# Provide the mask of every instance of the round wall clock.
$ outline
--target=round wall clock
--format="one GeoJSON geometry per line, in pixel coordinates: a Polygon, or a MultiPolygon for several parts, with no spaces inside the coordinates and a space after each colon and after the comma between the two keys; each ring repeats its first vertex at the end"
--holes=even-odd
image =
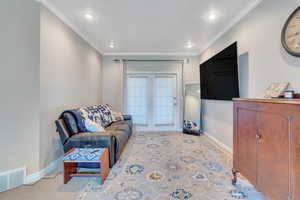
{"type": "Polygon", "coordinates": [[[282,38],[281,38],[283,46],[287,51],[289,53],[294,56],[300,57],[300,7],[298,7],[291,15],[288,19],[283,28],[282,33],[282,38]]]}

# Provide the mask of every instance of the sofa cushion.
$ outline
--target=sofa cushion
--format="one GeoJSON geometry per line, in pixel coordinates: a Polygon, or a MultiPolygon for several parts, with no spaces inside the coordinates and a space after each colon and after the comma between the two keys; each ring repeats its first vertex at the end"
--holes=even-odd
{"type": "Polygon", "coordinates": [[[80,133],[75,135],[70,138],[71,139],[76,139],[85,140],[85,139],[87,140],[94,139],[98,136],[102,136],[109,135],[111,134],[107,132],[97,132],[93,133],[87,132],[83,132],[85,133],[80,133]]]}
{"type": "Polygon", "coordinates": [[[117,131],[130,132],[130,128],[128,124],[129,123],[122,123],[122,121],[120,121],[118,122],[112,123],[111,126],[108,127],[104,130],[109,131],[117,131]]]}
{"type": "Polygon", "coordinates": [[[67,127],[69,130],[71,135],[69,136],[71,136],[78,133],[79,131],[78,126],[77,128],[77,123],[75,117],[70,113],[66,113],[68,112],[64,113],[63,114],[63,118],[67,127]]]}
{"type": "Polygon", "coordinates": [[[67,146],[71,146],[73,148],[83,148],[90,147],[95,148],[108,146],[110,141],[111,135],[110,133],[106,132],[98,132],[94,133],[86,132],[82,132],[84,133],[79,133],[70,137],[66,143],[67,146]],[[107,139],[104,139],[106,135],[107,139]]]}

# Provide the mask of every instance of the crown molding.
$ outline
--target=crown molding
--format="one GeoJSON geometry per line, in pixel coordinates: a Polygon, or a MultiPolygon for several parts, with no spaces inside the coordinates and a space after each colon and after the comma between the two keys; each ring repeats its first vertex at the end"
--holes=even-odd
{"type": "Polygon", "coordinates": [[[57,16],[60,20],[64,23],[72,30],[78,35],[85,41],[93,48],[98,51],[101,55],[103,55],[102,50],[91,41],[77,26],[73,23],[60,11],[48,0],[35,0],[44,6],[57,16]]]}
{"type": "Polygon", "coordinates": [[[253,10],[264,0],[255,0],[251,5],[239,13],[218,35],[213,39],[201,48],[200,52],[199,54],[201,55],[203,53],[210,47],[215,43],[232,28],[237,24],[253,10]]]}
{"type": "Polygon", "coordinates": [[[198,56],[201,55],[197,52],[168,52],[170,53],[166,52],[114,52],[112,53],[104,53],[103,56],[198,56]]]}

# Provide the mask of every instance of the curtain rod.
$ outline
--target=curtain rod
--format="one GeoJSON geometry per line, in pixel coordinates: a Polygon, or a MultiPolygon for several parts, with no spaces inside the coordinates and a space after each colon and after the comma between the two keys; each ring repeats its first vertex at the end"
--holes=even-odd
{"type": "Polygon", "coordinates": [[[122,62],[120,61],[127,62],[181,62],[186,63],[184,62],[189,62],[189,60],[188,59],[184,60],[148,60],[138,59],[140,60],[134,59],[115,59],[114,62],[122,62]]]}

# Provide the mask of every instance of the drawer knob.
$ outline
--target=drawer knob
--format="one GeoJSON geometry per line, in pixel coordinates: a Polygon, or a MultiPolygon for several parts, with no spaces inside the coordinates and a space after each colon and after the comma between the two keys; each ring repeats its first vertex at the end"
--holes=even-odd
{"type": "Polygon", "coordinates": [[[258,132],[256,135],[257,140],[261,140],[262,138],[262,134],[261,136],[258,132]]]}

